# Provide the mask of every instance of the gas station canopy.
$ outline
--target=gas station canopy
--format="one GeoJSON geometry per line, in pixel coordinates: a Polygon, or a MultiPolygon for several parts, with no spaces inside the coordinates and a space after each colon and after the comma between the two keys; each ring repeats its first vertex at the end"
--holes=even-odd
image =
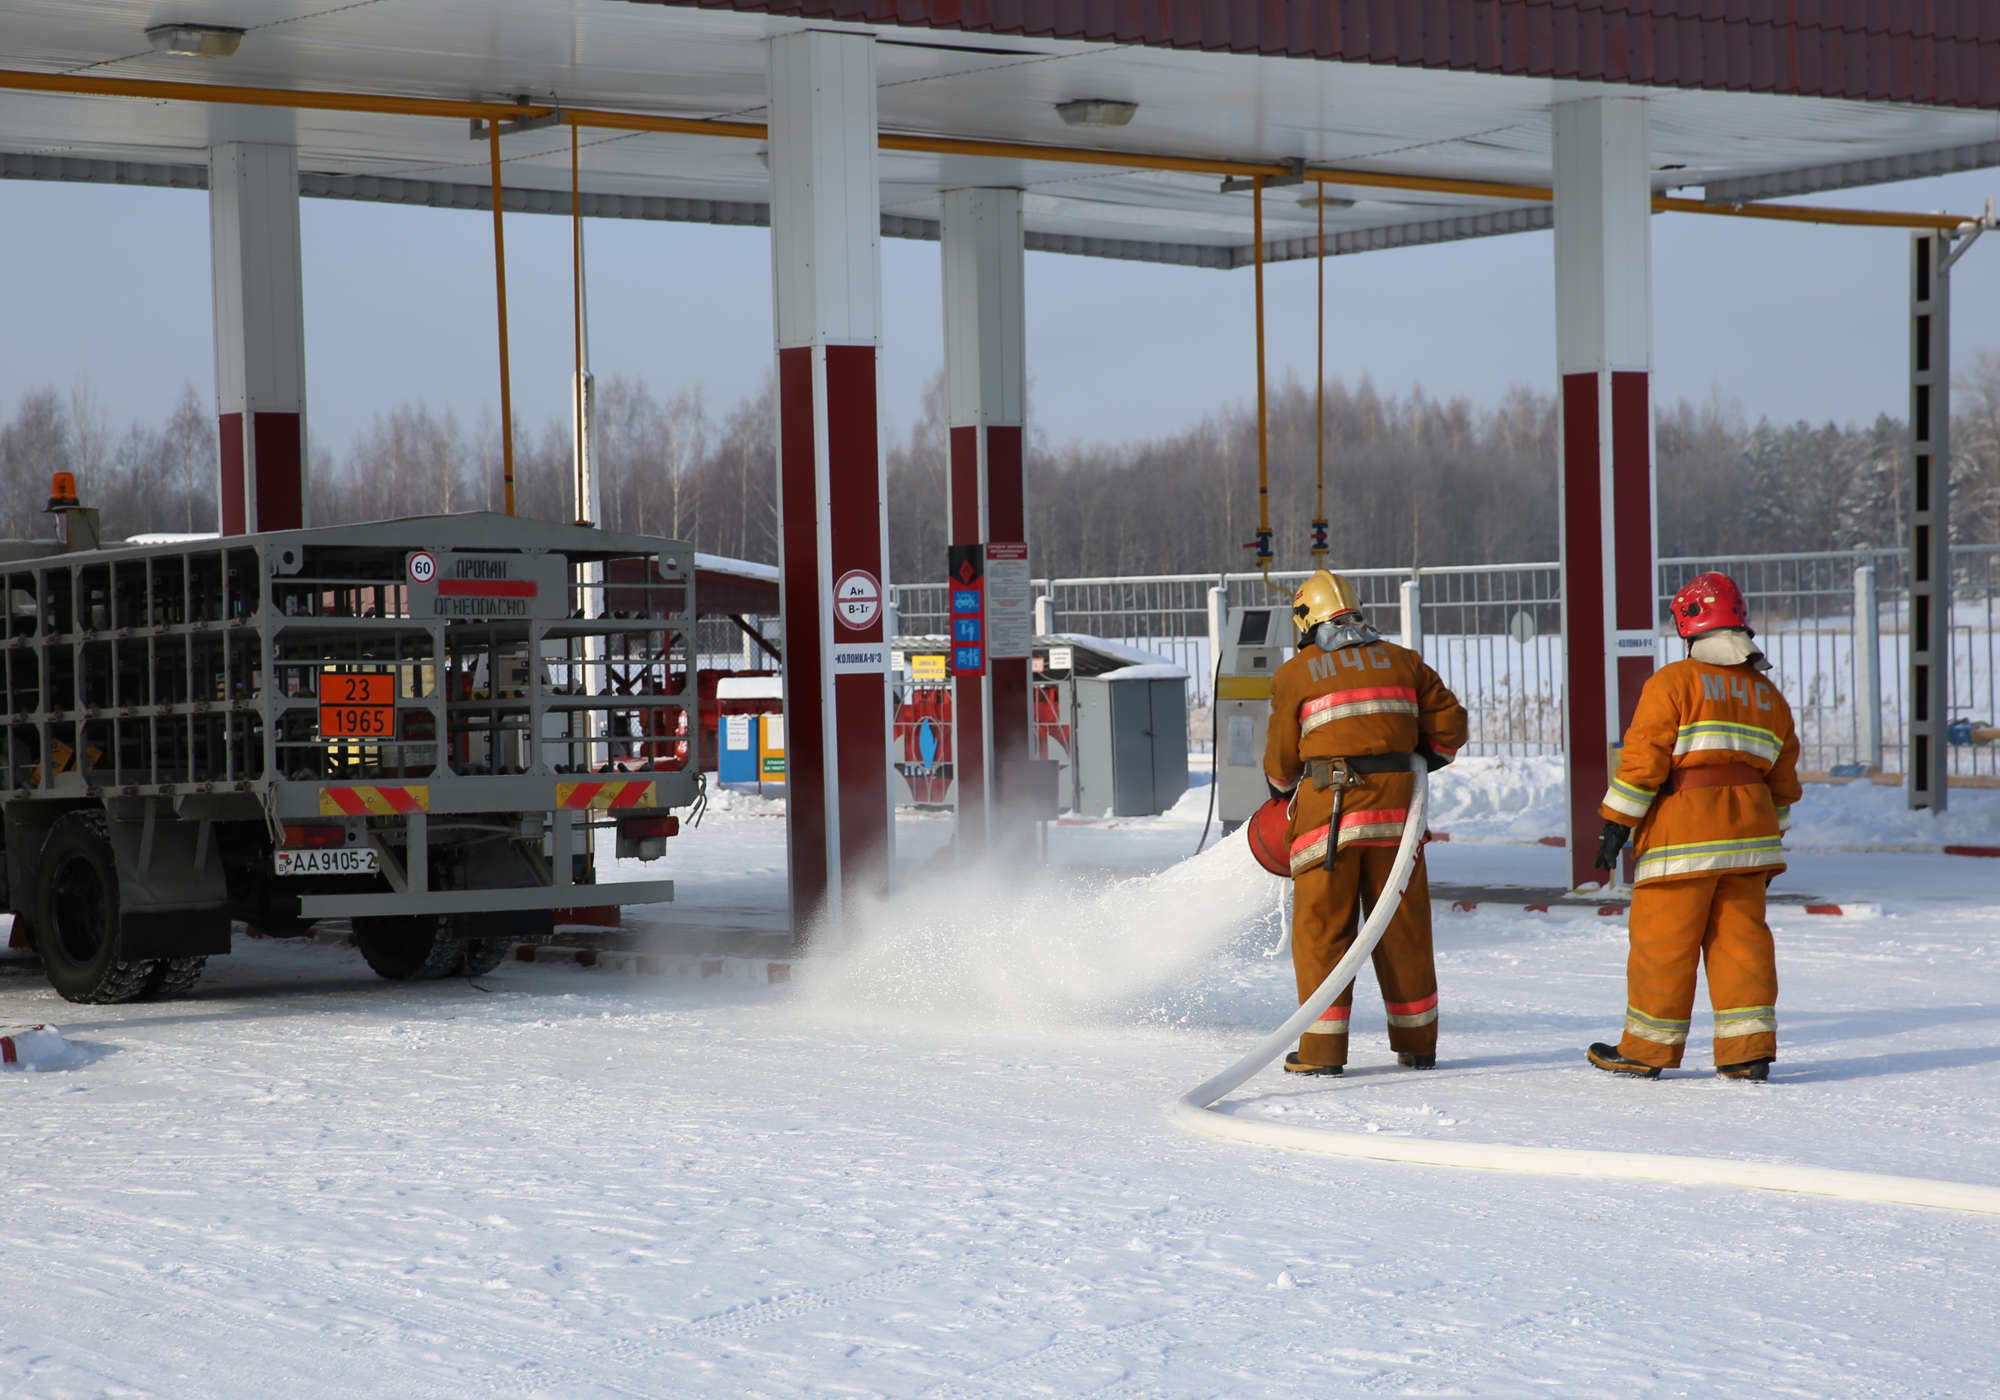
{"type": "MultiPolygon", "coordinates": [[[[1266,258],[1311,256],[1323,203],[1329,253],[1418,244],[1548,226],[1552,105],[1574,97],[1645,95],[1655,191],[1721,205],[2000,164],[2000,12],[1988,5],[1847,0],[1265,0],[850,0],[839,4],[657,3],[606,0],[0,0],[0,176],[202,189],[214,140],[295,142],[304,195],[468,209],[491,207],[486,142],[467,139],[470,104],[598,115],[579,124],[584,215],[750,225],[768,223],[766,39],[807,27],[877,35],[883,233],[934,239],[946,189],[1021,187],[1029,248],[1225,268],[1250,261],[1251,199],[1224,178],[1308,179],[1271,188],[1264,202],[1266,258]],[[232,54],[171,53],[160,31],[171,23],[242,31],[232,54]],[[270,91],[345,96],[347,108],[273,106],[270,91]],[[665,119],[682,129],[620,129],[616,118],[665,119]],[[227,106],[189,99],[180,85],[208,86],[227,106]]],[[[531,121],[503,139],[505,208],[570,213],[571,132],[531,121]]]]}

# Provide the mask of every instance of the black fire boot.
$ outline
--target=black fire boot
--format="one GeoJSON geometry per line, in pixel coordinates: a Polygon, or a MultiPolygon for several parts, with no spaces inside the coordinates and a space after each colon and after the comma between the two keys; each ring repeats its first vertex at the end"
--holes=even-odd
{"type": "Polygon", "coordinates": [[[1662,1073],[1661,1069],[1629,1058],[1620,1053],[1615,1046],[1599,1042],[1591,1044],[1588,1049],[1587,1058],[1590,1063],[1601,1070],[1643,1079],[1658,1079],[1662,1073]]]}
{"type": "Polygon", "coordinates": [[[1716,1075],[1722,1078],[1758,1082],[1765,1082],[1768,1078],[1772,1060],[1766,1057],[1725,1065],[1716,1065],[1715,1070],[1716,1075]]]}
{"type": "Polygon", "coordinates": [[[1285,1072],[1298,1075],[1331,1077],[1343,1075],[1344,1067],[1339,1065],[1327,1066],[1308,1065],[1301,1062],[1296,1052],[1289,1052],[1286,1057],[1283,1065],[1285,1072]]]}
{"type": "Polygon", "coordinates": [[[1418,1070],[1430,1070],[1436,1067],[1436,1052],[1397,1052],[1397,1060],[1400,1065],[1418,1070]]]}

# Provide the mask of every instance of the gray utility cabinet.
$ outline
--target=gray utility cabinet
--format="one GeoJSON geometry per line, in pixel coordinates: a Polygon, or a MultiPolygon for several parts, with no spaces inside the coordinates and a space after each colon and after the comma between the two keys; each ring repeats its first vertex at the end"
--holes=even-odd
{"type": "Polygon", "coordinates": [[[1188,788],[1188,753],[1185,673],[1166,665],[1130,665],[1095,675],[1078,675],[1073,678],[1076,734],[1075,810],[1081,815],[1143,816],[1157,814],[1171,807],[1188,788]]]}

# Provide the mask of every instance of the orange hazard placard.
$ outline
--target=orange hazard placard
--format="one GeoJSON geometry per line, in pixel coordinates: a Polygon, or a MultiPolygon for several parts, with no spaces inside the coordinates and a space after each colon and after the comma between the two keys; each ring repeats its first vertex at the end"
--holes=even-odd
{"type": "Polygon", "coordinates": [[[328,670],[322,672],[320,687],[319,730],[323,738],[392,738],[395,730],[395,676],[389,672],[353,673],[328,670]]]}

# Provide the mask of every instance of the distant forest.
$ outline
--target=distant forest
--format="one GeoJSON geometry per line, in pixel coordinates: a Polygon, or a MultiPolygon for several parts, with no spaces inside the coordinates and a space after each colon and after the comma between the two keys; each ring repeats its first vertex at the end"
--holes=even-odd
{"type": "MultiPolygon", "coordinates": [[[[1550,394],[1522,387],[1484,408],[1461,398],[1382,394],[1367,381],[1326,385],[1326,499],[1335,567],[1428,566],[1556,558],[1556,406],[1550,394]]],[[[1765,553],[1895,545],[1902,536],[1904,422],[1885,415],[1866,425],[1755,422],[1731,404],[1678,402],[1655,405],[1660,547],[1664,555],[1765,553]]],[[[1221,406],[1188,430],[1126,443],[1051,444],[1031,430],[1028,457],[1033,569],[1044,577],[1246,570],[1257,517],[1254,403],[1221,406]]],[[[711,406],[698,388],[666,392],[618,377],[598,386],[606,527],[691,540],[702,550],[767,562],[777,558],[774,406],[768,389],[729,406],[711,406]]],[[[15,538],[49,533],[41,508],[51,471],[74,471],[87,502],[101,507],[108,539],[141,532],[214,530],[216,441],[213,409],[190,386],[164,424],[115,427],[89,393],[26,392],[0,431],[0,528],[15,538]]],[[[451,412],[414,400],[381,412],[341,457],[313,450],[311,496],[316,524],[500,507],[498,421],[463,422],[451,412]]],[[[942,573],[947,439],[941,377],[932,379],[918,423],[886,444],[893,579],[922,582],[942,573]]],[[[1974,354],[1953,395],[1954,539],[2000,543],[2000,353],[1974,354]]],[[[1280,569],[1304,566],[1313,507],[1315,405],[1309,385],[1285,381],[1270,401],[1272,511],[1280,569]]],[[[572,473],[569,422],[516,425],[517,509],[526,516],[570,519],[572,473]]]]}

